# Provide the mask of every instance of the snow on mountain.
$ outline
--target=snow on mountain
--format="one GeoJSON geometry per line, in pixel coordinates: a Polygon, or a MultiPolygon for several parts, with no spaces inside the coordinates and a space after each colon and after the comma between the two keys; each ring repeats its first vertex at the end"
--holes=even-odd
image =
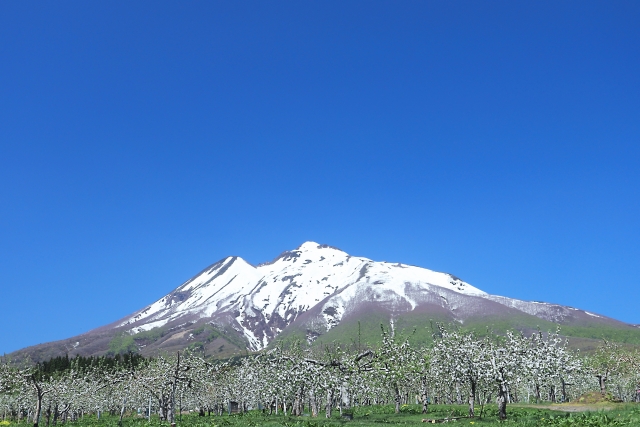
{"type": "Polygon", "coordinates": [[[601,331],[610,330],[614,338],[623,333],[625,337],[634,337],[640,325],[630,325],[607,317],[570,307],[540,302],[525,301],[489,294],[449,274],[399,263],[378,262],[362,257],[356,257],[332,247],[307,241],[297,249],[285,252],[271,262],[254,266],[238,257],[227,257],[208,267],[164,297],[141,310],[116,322],[65,340],[37,345],[15,352],[15,360],[40,361],[65,354],[100,355],[107,353],[124,331],[132,334],[140,352],[148,356],[164,351],[178,351],[190,345],[199,345],[203,352],[216,357],[226,357],[243,352],[246,347],[252,350],[263,349],[282,332],[304,333],[310,341],[342,325],[348,330],[350,325],[372,314],[376,320],[393,322],[410,312],[413,324],[437,319],[471,325],[497,321],[525,329],[535,327],[536,318],[562,325],[572,325],[582,341],[593,338],[593,330],[601,331]],[[154,328],[161,328],[157,333],[134,335],[154,328]]]}
{"type": "Polygon", "coordinates": [[[391,312],[408,312],[419,306],[446,310],[453,319],[461,322],[473,315],[512,309],[552,321],[559,321],[591,314],[579,310],[552,304],[528,302],[488,294],[449,274],[399,263],[378,262],[362,257],[352,256],[336,248],[307,241],[295,250],[284,252],[272,262],[254,266],[238,257],[228,257],[210,266],[166,296],[113,326],[134,333],[165,325],[170,322],[207,320],[216,325],[229,325],[243,336],[252,350],[260,350],[303,314],[313,312],[315,325],[320,325],[325,332],[339,324],[345,315],[354,312],[364,303],[373,303],[391,312]]]}

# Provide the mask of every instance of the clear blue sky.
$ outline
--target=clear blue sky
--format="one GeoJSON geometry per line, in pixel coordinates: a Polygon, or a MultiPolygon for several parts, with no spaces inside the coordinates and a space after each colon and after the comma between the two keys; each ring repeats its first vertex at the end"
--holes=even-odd
{"type": "Polygon", "coordinates": [[[454,274],[489,293],[574,306],[640,324],[640,3],[636,1],[492,2],[464,1],[144,2],[4,1],[0,3],[0,353],[75,335],[115,320],[156,300],[208,265],[230,254],[257,264],[309,240],[334,245],[354,255],[413,264],[454,274]]]}

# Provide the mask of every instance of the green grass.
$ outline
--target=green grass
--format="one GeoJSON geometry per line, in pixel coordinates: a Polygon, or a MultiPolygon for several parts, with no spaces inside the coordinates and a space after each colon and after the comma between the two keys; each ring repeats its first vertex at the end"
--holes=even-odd
{"type": "Polygon", "coordinates": [[[602,340],[603,338],[611,342],[614,342],[636,346],[640,345],[640,329],[631,326],[618,328],[605,325],[592,324],[583,326],[577,325],[573,325],[561,326],[561,334],[566,336],[602,340]]]}
{"type": "Polygon", "coordinates": [[[109,355],[125,354],[131,352],[137,352],[138,348],[134,340],[133,336],[123,333],[121,333],[113,337],[109,344],[109,355]]]}
{"type": "MultiPolygon", "coordinates": [[[[177,427],[294,427],[337,427],[341,426],[370,427],[385,425],[400,426],[425,425],[420,421],[424,418],[441,418],[467,415],[467,407],[459,405],[431,405],[428,415],[420,414],[421,407],[417,405],[403,405],[401,414],[395,414],[392,406],[370,406],[354,407],[354,420],[342,419],[336,410],[332,419],[325,419],[322,412],[318,418],[308,416],[296,417],[264,414],[259,411],[251,411],[245,414],[200,417],[196,414],[184,414],[176,420],[177,427]]],[[[523,427],[567,427],[640,426],[640,405],[622,405],[617,409],[605,412],[565,413],[538,408],[534,406],[520,407],[507,407],[508,419],[504,422],[497,421],[497,409],[494,404],[486,407],[482,418],[465,418],[449,422],[456,425],[496,427],[508,425],[523,427]]],[[[68,423],[67,427],[118,427],[118,417],[105,415],[98,421],[95,416],[85,416],[83,420],[68,423]]],[[[150,423],[144,417],[130,416],[123,419],[123,427],[169,427],[168,422],[160,422],[155,416],[150,423]]],[[[24,422],[10,424],[17,427],[31,425],[24,422]]],[[[46,427],[43,420],[40,427],[46,427]]],[[[477,407],[478,415],[481,407],[477,407]]]]}
{"type": "MultiPolygon", "coordinates": [[[[389,314],[382,312],[372,312],[359,315],[358,320],[347,319],[319,337],[314,343],[315,347],[338,343],[347,348],[355,350],[379,346],[382,341],[381,330],[381,323],[385,329],[389,330],[389,314]]],[[[418,348],[429,346],[433,343],[433,330],[431,326],[435,328],[437,322],[449,323],[448,319],[441,317],[427,316],[423,313],[405,313],[394,317],[394,325],[397,337],[408,338],[411,344],[418,348]]],[[[281,340],[297,338],[306,343],[306,333],[299,329],[291,329],[283,332],[272,345],[281,340]]]]}
{"type": "MultiPolygon", "coordinates": [[[[554,332],[558,325],[531,315],[513,313],[502,316],[488,316],[467,319],[462,325],[444,317],[431,316],[424,313],[409,312],[394,317],[394,323],[397,334],[408,338],[411,344],[417,347],[427,347],[432,345],[434,328],[437,322],[443,323],[447,329],[456,328],[474,332],[480,337],[487,336],[487,331],[501,335],[508,331],[523,330],[527,336],[539,329],[544,332],[554,332]]],[[[337,343],[349,348],[368,347],[377,347],[381,342],[380,324],[384,325],[385,329],[389,329],[389,314],[384,312],[362,313],[357,319],[351,318],[345,319],[335,327],[318,337],[313,346],[337,343]]],[[[618,326],[594,322],[560,325],[560,334],[569,338],[570,347],[578,348],[587,353],[592,352],[604,339],[634,347],[640,346],[640,328],[622,325],[618,326]]],[[[306,343],[306,332],[299,327],[286,330],[273,342],[272,347],[277,341],[295,338],[306,343]]]]}

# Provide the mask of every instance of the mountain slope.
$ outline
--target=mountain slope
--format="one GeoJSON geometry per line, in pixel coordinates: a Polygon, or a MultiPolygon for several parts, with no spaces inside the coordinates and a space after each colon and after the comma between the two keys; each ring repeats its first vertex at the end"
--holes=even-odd
{"type": "Polygon", "coordinates": [[[364,322],[369,334],[379,330],[379,323],[411,321],[406,326],[423,327],[432,319],[456,323],[469,327],[495,322],[512,327],[528,329],[559,324],[572,328],[575,336],[590,339],[600,338],[597,333],[613,330],[627,340],[640,342],[640,328],[578,309],[553,304],[524,301],[488,294],[452,275],[398,263],[376,262],[366,258],[352,256],[336,248],[307,241],[297,249],[285,252],[271,262],[254,266],[238,257],[228,257],[210,266],[156,302],[114,323],[62,342],[45,344],[26,350],[36,360],[55,353],[100,354],[108,351],[137,350],[149,355],[163,350],[170,351],[190,346],[221,357],[248,349],[255,351],[263,349],[277,337],[291,333],[303,334],[310,342],[320,337],[341,337],[347,340],[343,333],[353,334],[353,325],[363,318],[374,318],[378,320],[364,322]]]}
{"type": "Polygon", "coordinates": [[[189,320],[209,318],[222,324],[231,323],[246,339],[251,350],[260,350],[302,314],[315,307],[321,307],[316,320],[327,330],[338,324],[343,316],[354,309],[360,301],[372,301],[392,311],[405,311],[414,309],[420,302],[433,299],[439,302],[456,305],[460,296],[486,296],[484,292],[450,275],[412,266],[372,261],[366,258],[351,256],[340,250],[308,241],[293,251],[285,252],[271,262],[254,267],[238,257],[229,257],[215,264],[179,287],[167,296],[122,321],[117,326],[138,332],[165,325],[178,319],[189,320]]]}

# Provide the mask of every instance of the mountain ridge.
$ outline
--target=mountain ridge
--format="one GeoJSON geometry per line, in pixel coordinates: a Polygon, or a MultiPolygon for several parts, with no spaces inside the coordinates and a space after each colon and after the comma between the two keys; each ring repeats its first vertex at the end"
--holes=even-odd
{"type": "Polygon", "coordinates": [[[549,303],[521,300],[486,293],[453,275],[406,264],[372,260],[351,255],[337,248],[306,241],[296,249],[283,252],[271,261],[254,266],[239,256],[228,256],[208,266],[163,297],[139,310],[116,321],[67,340],[35,346],[15,352],[38,359],[47,355],[73,354],[94,355],[129,350],[152,354],[162,351],[171,351],[191,346],[221,356],[247,351],[260,351],[284,333],[299,332],[311,343],[335,329],[357,320],[358,316],[374,312],[383,320],[391,321],[395,318],[414,318],[417,324],[435,316],[445,321],[468,327],[495,319],[500,322],[511,322],[514,328],[531,328],[536,319],[546,325],[556,324],[571,328],[585,339],[597,339],[598,328],[624,331],[624,338],[640,341],[640,329],[636,326],[580,309],[549,303]]]}

